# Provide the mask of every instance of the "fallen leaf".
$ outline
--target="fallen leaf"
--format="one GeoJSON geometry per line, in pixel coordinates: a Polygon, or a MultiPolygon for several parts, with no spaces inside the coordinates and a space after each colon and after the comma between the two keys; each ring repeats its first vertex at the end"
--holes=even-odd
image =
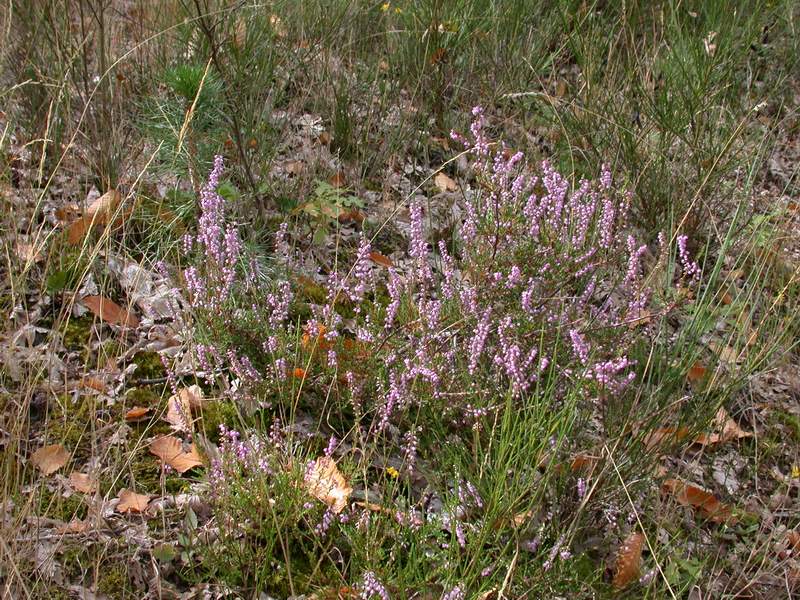
{"type": "Polygon", "coordinates": [[[111,190],[97,198],[88,206],[85,212],[85,216],[94,217],[102,221],[102,224],[107,223],[110,216],[116,211],[122,200],[121,194],[116,190],[111,190]]]}
{"type": "Polygon", "coordinates": [[[345,187],[345,180],[344,176],[341,171],[337,171],[328,181],[331,186],[335,188],[341,188],[345,187]]]}
{"type": "Polygon", "coordinates": [[[97,488],[97,481],[88,474],[73,471],[69,477],[69,482],[72,488],[76,491],[87,494],[90,494],[95,492],[97,488]]]}
{"type": "Polygon", "coordinates": [[[638,532],[634,532],[627,537],[617,553],[612,584],[618,590],[626,587],[640,576],[642,552],[645,540],[644,534],[638,532]]]}
{"type": "Polygon", "coordinates": [[[580,453],[576,455],[573,459],[570,467],[573,472],[587,469],[593,471],[600,459],[600,457],[580,453]]]}
{"type": "Polygon", "coordinates": [[[183,473],[194,467],[203,465],[204,464],[193,442],[189,446],[189,451],[183,450],[183,443],[178,438],[171,436],[161,436],[152,442],[149,448],[150,452],[158,457],[165,463],[180,473],[183,473]]]}
{"type": "Polygon", "coordinates": [[[119,492],[119,502],[116,507],[116,511],[120,513],[140,513],[144,511],[153,496],[149,494],[139,494],[125,488],[119,492]]]}
{"type": "Polygon", "coordinates": [[[446,60],[447,54],[447,49],[439,47],[435,50],[431,56],[429,60],[431,65],[435,65],[446,60]]]}
{"type": "Polygon", "coordinates": [[[692,383],[696,383],[701,381],[705,379],[707,374],[707,369],[697,360],[690,368],[686,378],[692,383]]]}
{"type": "Polygon", "coordinates": [[[165,420],[177,431],[191,432],[193,428],[192,410],[196,411],[201,408],[203,399],[203,393],[201,388],[195,384],[189,387],[181,389],[178,393],[170,397],[168,401],[168,408],[165,420]]]}
{"type": "Polygon", "coordinates": [[[695,438],[694,443],[703,446],[711,445],[754,436],[752,432],[748,432],[742,429],[730,416],[724,407],[720,407],[713,422],[715,431],[710,434],[700,434],[695,438]]]}
{"type": "Polygon", "coordinates": [[[44,258],[42,254],[42,246],[38,247],[34,244],[21,241],[18,241],[16,245],[16,253],[19,259],[24,262],[39,262],[44,258]]]}
{"type": "Polygon", "coordinates": [[[708,345],[718,356],[720,360],[726,363],[733,364],[737,363],[740,354],[733,347],[712,341],[708,345]]]}
{"type": "Polygon", "coordinates": [[[102,296],[85,296],[82,300],[83,305],[99,318],[111,324],[135,328],[139,325],[139,321],[135,314],[126,310],[111,300],[102,296]]]}
{"type": "Polygon", "coordinates": [[[395,511],[389,508],[373,502],[358,501],[354,504],[361,508],[363,508],[372,512],[379,512],[391,516],[395,516],[395,511]]]}
{"type": "Polygon", "coordinates": [[[302,379],[306,377],[306,371],[299,367],[295,367],[292,372],[292,376],[295,378],[302,379]]]}
{"type": "Polygon", "coordinates": [[[305,165],[302,160],[289,160],[284,165],[284,170],[287,174],[292,175],[298,175],[304,171],[305,165]]]}
{"type": "Polygon", "coordinates": [[[108,386],[101,380],[95,377],[88,376],[82,378],[80,383],[82,388],[86,389],[90,389],[104,393],[108,391],[108,386]]]}
{"type": "Polygon", "coordinates": [[[304,349],[308,351],[327,351],[332,347],[331,343],[325,339],[325,335],[327,332],[327,327],[324,325],[313,325],[307,324],[304,328],[304,332],[301,338],[301,344],[304,349]],[[312,327],[316,327],[316,333],[312,332],[312,327]]]}
{"type": "Polygon", "coordinates": [[[648,451],[665,444],[677,442],[686,438],[689,434],[688,428],[684,427],[666,427],[664,428],[659,428],[649,433],[644,437],[643,442],[648,451]]]}
{"type": "Polygon", "coordinates": [[[800,531],[796,530],[787,530],[786,540],[789,550],[796,551],[800,550],[800,531]]]}
{"type": "Polygon", "coordinates": [[[337,218],[339,222],[343,224],[352,223],[362,224],[365,219],[365,215],[360,211],[356,209],[352,209],[350,210],[346,210],[340,213],[337,218]]]}
{"type": "Polygon", "coordinates": [[[56,529],[57,532],[61,534],[72,534],[83,533],[87,531],[91,528],[91,523],[84,520],[73,519],[70,522],[59,525],[56,529]]]}
{"type": "Polygon", "coordinates": [[[455,180],[451,178],[443,172],[440,171],[434,178],[434,184],[443,192],[454,192],[458,190],[458,185],[455,180]]]}
{"type": "Polygon", "coordinates": [[[393,262],[389,258],[377,251],[373,251],[369,253],[369,259],[375,263],[388,268],[394,266],[393,262]]]}
{"type": "Polygon", "coordinates": [[[40,469],[44,475],[49,475],[57,471],[65,465],[69,459],[69,454],[60,443],[43,447],[36,451],[31,457],[31,462],[40,469]]]}
{"type": "Polygon", "coordinates": [[[125,421],[133,422],[141,420],[147,416],[151,409],[149,408],[135,406],[127,411],[125,415],[125,421]]]}
{"type": "MultiPolygon", "coordinates": [[[[95,199],[87,208],[82,216],[68,226],[67,235],[67,240],[69,244],[74,245],[80,243],[94,226],[103,226],[109,224],[113,215],[119,206],[122,200],[120,193],[116,190],[110,190],[110,191],[95,199]]],[[[130,210],[126,215],[121,216],[129,216],[130,210]]]]}
{"type": "Polygon", "coordinates": [[[306,474],[304,481],[305,488],[309,494],[328,505],[336,515],[341,512],[346,506],[349,498],[353,490],[349,485],[332,458],[324,456],[316,459],[306,474]]]}
{"type": "Polygon", "coordinates": [[[711,494],[699,488],[676,479],[668,479],[663,482],[661,489],[664,494],[668,493],[674,497],[679,504],[693,508],[705,517],[715,523],[733,522],[730,507],[724,504],[711,494]]]}

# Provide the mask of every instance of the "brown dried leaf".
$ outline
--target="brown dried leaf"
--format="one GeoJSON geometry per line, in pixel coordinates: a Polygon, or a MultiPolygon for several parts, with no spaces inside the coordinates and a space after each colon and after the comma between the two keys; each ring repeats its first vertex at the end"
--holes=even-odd
{"type": "Polygon", "coordinates": [[[458,185],[456,181],[451,178],[443,172],[439,172],[434,178],[434,184],[443,192],[454,192],[458,190],[458,185]]]}
{"type": "Polygon", "coordinates": [[[369,253],[369,259],[375,263],[388,268],[394,266],[393,262],[389,258],[377,251],[373,251],[369,253]]]}
{"type": "Polygon", "coordinates": [[[124,309],[113,301],[102,296],[86,296],[81,300],[85,307],[102,320],[112,324],[135,328],[139,325],[139,321],[135,314],[124,309]]]}
{"type": "Polygon", "coordinates": [[[126,412],[125,420],[129,422],[133,422],[141,420],[147,416],[151,409],[149,408],[135,406],[126,412]]]}
{"type": "Polygon", "coordinates": [[[331,507],[332,511],[337,514],[344,509],[353,490],[349,485],[332,458],[323,456],[317,459],[306,475],[304,482],[305,488],[309,494],[331,507]]]}
{"type": "Polygon", "coordinates": [[[146,509],[150,501],[153,496],[149,494],[139,494],[125,488],[119,492],[119,502],[116,507],[116,511],[120,513],[132,513],[130,512],[141,513],[146,509]]]}
{"type": "Polygon", "coordinates": [[[724,504],[711,494],[699,488],[676,479],[668,479],[663,482],[661,489],[663,493],[668,493],[674,497],[679,504],[693,508],[711,521],[716,523],[733,522],[730,507],[724,504]]]}
{"type": "Polygon", "coordinates": [[[640,575],[642,552],[645,540],[645,536],[639,532],[634,532],[627,537],[617,553],[612,584],[618,590],[624,588],[634,581],[638,579],[640,575]]]}
{"type": "Polygon", "coordinates": [[[59,444],[54,444],[43,447],[36,451],[31,457],[31,462],[40,469],[44,475],[49,475],[57,471],[66,464],[70,456],[64,447],[59,444]]]}
{"type": "Polygon", "coordinates": [[[97,481],[88,474],[73,471],[69,477],[69,485],[76,491],[87,494],[90,494],[95,492],[97,488],[97,481]]]}
{"type": "Polygon", "coordinates": [[[662,445],[680,441],[689,436],[689,430],[685,427],[666,427],[659,428],[651,432],[644,437],[643,442],[645,446],[649,451],[662,445]]]}
{"type": "Polygon", "coordinates": [[[39,244],[38,248],[35,244],[21,241],[16,242],[16,253],[19,259],[24,262],[39,262],[44,258],[42,251],[43,247],[39,244]]]}
{"type": "Polygon", "coordinates": [[[696,383],[700,382],[705,379],[707,375],[707,371],[706,367],[702,365],[699,361],[696,361],[689,370],[687,377],[690,383],[696,383]]]}
{"type": "Polygon", "coordinates": [[[195,384],[189,387],[181,389],[177,394],[170,397],[168,401],[168,408],[165,420],[171,424],[172,428],[178,431],[191,432],[193,428],[192,410],[200,410],[203,400],[203,393],[201,388],[195,384]]]}
{"type": "Polygon", "coordinates": [[[150,452],[158,457],[165,463],[180,473],[183,473],[194,467],[204,465],[202,460],[193,442],[189,445],[189,449],[185,452],[182,442],[178,438],[171,436],[162,436],[153,441],[150,445],[150,452]]]}
{"type": "Polygon", "coordinates": [[[111,190],[97,198],[88,206],[85,212],[85,216],[93,217],[101,224],[106,224],[109,220],[110,216],[116,211],[122,200],[121,194],[116,190],[111,190]]]}
{"type": "Polygon", "coordinates": [[[694,443],[702,446],[706,446],[754,436],[752,432],[748,432],[740,428],[738,424],[732,419],[724,407],[720,407],[716,415],[714,422],[715,432],[708,435],[702,433],[695,438],[694,443]]]}

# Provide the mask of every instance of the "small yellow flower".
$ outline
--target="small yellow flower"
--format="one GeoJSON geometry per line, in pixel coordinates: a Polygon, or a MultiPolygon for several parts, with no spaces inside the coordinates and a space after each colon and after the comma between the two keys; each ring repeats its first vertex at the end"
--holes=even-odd
{"type": "Polygon", "coordinates": [[[800,479],[800,466],[796,465],[793,465],[791,469],[791,477],[795,479],[800,479]]]}
{"type": "Polygon", "coordinates": [[[389,466],[386,470],[387,475],[391,476],[390,477],[395,479],[399,477],[399,472],[396,468],[389,466]]]}
{"type": "Polygon", "coordinates": [[[395,11],[396,14],[402,14],[403,10],[399,7],[395,7],[394,11],[395,11]]]}
{"type": "Polygon", "coordinates": [[[381,10],[384,12],[388,11],[389,7],[390,9],[390,4],[388,1],[381,6],[381,10]]]}

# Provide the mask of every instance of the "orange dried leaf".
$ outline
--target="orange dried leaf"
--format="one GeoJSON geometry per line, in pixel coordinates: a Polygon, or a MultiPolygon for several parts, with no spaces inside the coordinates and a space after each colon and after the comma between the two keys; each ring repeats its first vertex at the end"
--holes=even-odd
{"type": "Polygon", "coordinates": [[[165,463],[180,473],[183,473],[194,467],[202,466],[203,462],[194,444],[190,444],[188,450],[184,450],[182,442],[178,438],[171,436],[163,436],[158,438],[151,443],[149,448],[150,452],[158,457],[165,463]]]}
{"type": "Polygon", "coordinates": [[[343,224],[352,223],[362,224],[365,219],[365,215],[360,211],[356,209],[352,209],[350,210],[346,210],[340,213],[337,218],[339,222],[343,224]]]}
{"type": "Polygon", "coordinates": [[[699,361],[696,361],[689,370],[687,375],[687,379],[692,383],[699,382],[706,378],[707,372],[706,367],[702,365],[699,361]]]}
{"type": "Polygon", "coordinates": [[[124,309],[113,301],[102,296],[86,296],[81,300],[86,308],[102,320],[111,324],[135,328],[139,325],[139,320],[133,313],[124,309]]]}
{"type": "Polygon", "coordinates": [[[668,493],[674,497],[679,504],[691,507],[700,513],[701,515],[715,523],[722,523],[732,521],[731,508],[719,501],[715,496],[699,488],[676,479],[668,479],[663,482],[661,489],[663,493],[668,493]]]}
{"type": "Polygon", "coordinates": [[[127,411],[125,416],[125,420],[131,422],[137,421],[142,419],[147,416],[151,409],[149,408],[135,406],[127,411]]]}
{"type": "Polygon", "coordinates": [[[584,469],[593,470],[600,458],[598,457],[580,453],[576,455],[573,459],[570,467],[572,471],[579,471],[584,469]]]}
{"type": "Polygon", "coordinates": [[[116,507],[116,511],[120,513],[141,513],[146,509],[150,501],[153,496],[149,494],[139,494],[125,488],[126,489],[121,490],[118,497],[119,501],[116,507]]]}
{"type": "Polygon", "coordinates": [[[73,471],[69,477],[69,485],[75,490],[82,493],[89,494],[94,493],[97,488],[97,481],[88,474],[73,471]]]}
{"type": "Polygon", "coordinates": [[[96,221],[102,224],[106,224],[112,214],[116,211],[122,200],[121,194],[116,190],[111,190],[97,198],[88,206],[85,212],[85,216],[96,219],[96,221]]]}
{"type": "Polygon", "coordinates": [[[457,182],[444,173],[440,171],[434,178],[434,184],[443,192],[454,192],[458,190],[458,186],[457,182]]]}
{"type": "Polygon", "coordinates": [[[328,505],[334,513],[338,514],[344,509],[353,490],[349,485],[332,458],[323,456],[317,459],[306,474],[304,481],[305,489],[309,494],[328,505]]]}
{"type": "Polygon", "coordinates": [[[31,462],[40,469],[44,475],[49,475],[57,471],[65,465],[69,459],[69,454],[64,447],[59,444],[54,444],[43,447],[36,451],[31,457],[31,462]]]}
{"type": "Polygon", "coordinates": [[[302,379],[306,377],[306,371],[299,367],[295,367],[292,372],[292,376],[299,379],[302,379]]]}
{"type": "Polygon", "coordinates": [[[394,263],[386,256],[376,251],[371,251],[368,256],[371,261],[377,264],[388,268],[394,266],[394,263]]]}
{"type": "Polygon", "coordinates": [[[614,588],[621,590],[640,577],[642,552],[645,540],[644,534],[636,532],[631,534],[627,537],[617,553],[614,570],[613,583],[614,588]]]}
{"type": "Polygon", "coordinates": [[[95,377],[88,376],[81,379],[81,386],[85,389],[92,389],[104,393],[108,391],[108,386],[101,380],[95,377]]]}

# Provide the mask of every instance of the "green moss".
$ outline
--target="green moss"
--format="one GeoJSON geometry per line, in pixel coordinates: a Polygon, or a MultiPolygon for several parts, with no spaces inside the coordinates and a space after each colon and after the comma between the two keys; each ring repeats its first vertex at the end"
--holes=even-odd
{"type": "Polygon", "coordinates": [[[130,580],[128,575],[127,568],[124,563],[120,562],[113,564],[105,564],[99,571],[99,578],[97,584],[97,591],[102,594],[115,598],[122,598],[129,597],[132,592],[130,585],[130,580]]]}
{"type": "Polygon", "coordinates": [[[138,379],[159,379],[165,377],[166,373],[160,355],[155,352],[140,352],[133,357],[132,362],[137,365],[134,376],[138,379]]]}
{"type": "Polygon", "coordinates": [[[156,406],[159,402],[161,398],[161,395],[156,393],[150,386],[139,386],[130,389],[125,392],[125,406],[130,407],[136,406],[143,407],[147,407],[156,406]]]}
{"type": "Polygon", "coordinates": [[[39,491],[38,500],[38,509],[37,514],[61,521],[68,522],[74,519],[86,519],[88,509],[81,494],[76,493],[64,498],[59,492],[48,489],[46,486],[42,486],[39,491]]]}
{"type": "Polygon", "coordinates": [[[200,425],[204,433],[212,441],[216,443],[219,439],[219,426],[224,425],[230,429],[234,429],[238,428],[239,420],[239,414],[235,406],[231,401],[221,400],[215,400],[204,403],[202,408],[200,425]]]}
{"type": "Polygon", "coordinates": [[[88,349],[92,335],[92,327],[94,320],[91,316],[84,316],[79,318],[73,318],[69,319],[62,331],[62,342],[65,348],[70,351],[79,351],[88,349]]]}
{"type": "Polygon", "coordinates": [[[62,445],[70,452],[74,454],[77,460],[88,457],[91,452],[90,438],[91,434],[90,425],[95,416],[95,397],[79,395],[75,401],[70,394],[63,394],[56,397],[50,405],[46,431],[48,443],[62,445]]]}

